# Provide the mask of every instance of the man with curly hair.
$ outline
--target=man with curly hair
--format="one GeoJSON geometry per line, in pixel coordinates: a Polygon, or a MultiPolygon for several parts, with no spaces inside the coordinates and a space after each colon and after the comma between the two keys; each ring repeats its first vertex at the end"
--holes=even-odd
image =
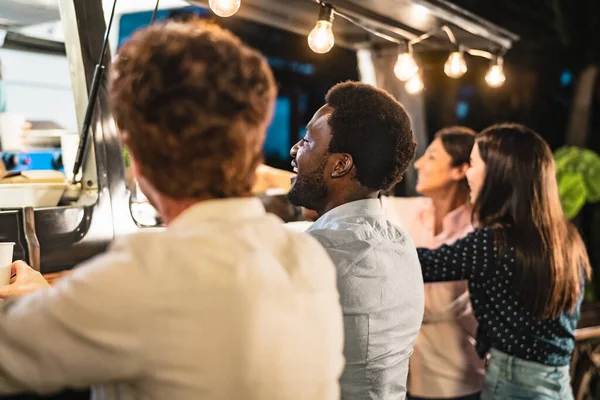
{"type": "Polygon", "coordinates": [[[383,214],[378,195],[382,190],[387,190],[400,181],[414,155],[416,146],[409,117],[401,104],[385,91],[358,82],[346,82],[334,86],[326,95],[326,103],[314,116],[307,126],[306,135],[291,149],[292,165],[296,174],[287,198],[294,204],[315,211],[319,218],[308,230],[327,250],[337,269],[337,283],[344,315],[345,355],[346,365],[340,381],[343,400],[400,400],[405,398],[409,359],[422,321],[424,302],[424,289],[420,265],[414,245],[405,233],[387,220],[383,214]]]}
{"type": "Polygon", "coordinates": [[[264,400],[334,400],[339,398],[339,377],[343,368],[343,338],[342,315],[335,280],[335,269],[325,250],[312,237],[288,231],[277,217],[266,214],[261,202],[250,195],[276,96],[276,83],[265,59],[234,36],[218,27],[197,22],[170,22],[137,32],[121,49],[112,67],[109,92],[116,123],[130,152],[138,183],[168,226],[164,231],[135,234],[77,269],[50,289],[41,275],[19,261],[12,265],[17,277],[12,285],[0,289],[0,298],[43,288],[0,306],[0,394],[27,392],[50,393],[60,389],[93,386],[93,399],[264,400]]]}

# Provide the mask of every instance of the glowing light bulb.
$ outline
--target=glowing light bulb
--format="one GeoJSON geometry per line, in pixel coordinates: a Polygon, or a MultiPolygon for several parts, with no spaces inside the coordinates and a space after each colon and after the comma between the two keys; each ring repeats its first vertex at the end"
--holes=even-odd
{"type": "Polygon", "coordinates": [[[401,81],[407,81],[415,76],[418,72],[419,68],[414,59],[411,53],[406,52],[398,54],[398,58],[394,68],[394,72],[397,78],[401,81]]]}
{"type": "Polygon", "coordinates": [[[212,11],[217,15],[221,17],[229,17],[235,14],[239,9],[241,4],[241,0],[209,0],[209,5],[212,11]]]}
{"type": "Polygon", "coordinates": [[[485,79],[487,83],[490,87],[496,88],[502,86],[506,79],[503,69],[503,62],[502,58],[498,58],[494,64],[490,68],[486,74],[485,79]]]}
{"type": "Polygon", "coordinates": [[[315,27],[310,33],[308,37],[308,42],[309,46],[315,53],[322,54],[329,52],[333,47],[335,43],[334,35],[332,29],[334,17],[334,8],[329,4],[321,3],[319,17],[315,27]]]}
{"type": "Polygon", "coordinates": [[[315,53],[322,54],[329,52],[333,48],[335,41],[334,35],[332,29],[332,23],[328,21],[319,20],[314,29],[310,33],[308,37],[308,42],[309,46],[315,53]]]}
{"type": "Polygon", "coordinates": [[[462,52],[454,52],[450,54],[450,55],[444,66],[444,72],[448,77],[456,79],[462,77],[467,71],[467,66],[462,52]]]}
{"type": "Polygon", "coordinates": [[[416,75],[407,81],[405,85],[405,88],[408,94],[416,94],[420,92],[424,89],[424,85],[422,80],[420,76],[417,74],[416,75]]]}

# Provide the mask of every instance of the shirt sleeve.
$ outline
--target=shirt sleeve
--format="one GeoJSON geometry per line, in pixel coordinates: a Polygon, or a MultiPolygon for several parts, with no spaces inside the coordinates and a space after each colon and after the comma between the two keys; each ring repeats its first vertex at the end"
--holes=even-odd
{"type": "Polygon", "coordinates": [[[39,291],[16,300],[8,301],[0,305],[0,394],[6,394],[30,392],[45,394],[73,388],[84,388],[96,383],[132,378],[142,373],[149,360],[145,360],[143,333],[152,328],[144,325],[148,320],[148,307],[143,304],[151,289],[143,278],[143,273],[127,251],[111,251],[80,267],[70,276],[63,278],[55,287],[39,291]]]}
{"type": "Polygon", "coordinates": [[[494,259],[494,252],[493,233],[487,229],[479,229],[450,245],[443,245],[436,249],[431,249],[421,248],[417,249],[423,273],[423,278],[425,282],[436,282],[466,280],[475,280],[478,275],[485,274],[489,261],[494,259]]]}

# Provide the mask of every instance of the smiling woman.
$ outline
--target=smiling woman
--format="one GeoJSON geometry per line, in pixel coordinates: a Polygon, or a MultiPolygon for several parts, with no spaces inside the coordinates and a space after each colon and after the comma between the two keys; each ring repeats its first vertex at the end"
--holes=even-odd
{"type": "Polygon", "coordinates": [[[589,259],[581,237],[576,228],[567,221],[561,208],[556,181],[554,160],[548,144],[533,130],[518,124],[502,124],[489,127],[479,134],[472,152],[473,167],[469,174],[469,182],[476,183],[471,192],[476,196],[473,207],[478,229],[451,245],[443,245],[436,249],[418,249],[425,282],[467,280],[474,314],[480,326],[477,332],[477,352],[483,358],[490,354],[490,360],[486,373],[482,399],[526,398],[531,399],[573,399],[569,374],[569,366],[575,343],[574,332],[578,322],[585,283],[590,273],[589,259]]]}
{"type": "MultiPolygon", "coordinates": [[[[482,388],[484,365],[473,347],[477,324],[471,309],[466,281],[425,284],[425,309],[423,322],[411,360],[408,386],[409,398],[433,398],[448,399],[461,398],[480,392],[482,388]]],[[[412,198],[381,197],[384,213],[391,221],[401,226],[409,235],[417,247],[435,248],[443,244],[450,244],[472,231],[471,218],[471,208],[469,204],[469,188],[465,176],[476,133],[468,127],[447,127],[438,132],[423,156],[414,163],[419,176],[416,190],[424,197],[412,198]]]]}

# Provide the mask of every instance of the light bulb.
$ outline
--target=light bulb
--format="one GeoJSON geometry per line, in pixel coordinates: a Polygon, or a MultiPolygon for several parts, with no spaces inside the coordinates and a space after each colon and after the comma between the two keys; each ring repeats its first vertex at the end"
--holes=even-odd
{"type": "Polygon", "coordinates": [[[422,80],[420,76],[417,74],[416,75],[407,81],[405,85],[405,88],[408,94],[416,94],[420,92],[424,89],[424,85],[422,80]]]}
{"type": "Polygon", "coordinates": [[[309,46],[315,53],[322,54],[329,52],[333,47],[335,42],[334,35],[332,29],[332,23],[328,21],[322,20],[318,20],[314,29],[310,33],[308,37],[308,42],[309,46]]]}
{"type": "Polygon", "coordinates": [[[212,11],[217,15],[221,17],[229,17],[235,14],[239,9],[241,4],[241,0],[209,0],[209,5],[212,11]]]}
{"type": "Polygon", "coordinates": [[[332,29],[332,25],[334,18],[334,9],[330,4],[322,3],[321,4],[318,20],[314,29],[310,33],[308,37],[308,42],[309,46],[315,53],[322,54],[329,52],[333,48],[335,41],[334,35],[332,29]]]}
{"type": "Polygon", "coordinates": [[[454,52],[450,54],[450,55],[444,66],[444,71],[447,76],[451,78],[455,78],[456,79],[462,77],[467,71],[467,66],[462,52],[454,52]]]}
{"type": "Polygon", "coordinates": [[[503,85],[506,79],[503,69],[503,61],[500,57],[490,68],[486,74],[485,79],[487,83],[490,87],[495,88],[499,87],[503,85]]]}
{"type": "Polygon", "coordinates": [[[398,58],[394,68],[394,72],[397,78],[401,81],[406,81],[410,79],[415,76],[418,72],[419,68],[414,59],[411,53],[406,52],[398,54],[398,58]]]}

